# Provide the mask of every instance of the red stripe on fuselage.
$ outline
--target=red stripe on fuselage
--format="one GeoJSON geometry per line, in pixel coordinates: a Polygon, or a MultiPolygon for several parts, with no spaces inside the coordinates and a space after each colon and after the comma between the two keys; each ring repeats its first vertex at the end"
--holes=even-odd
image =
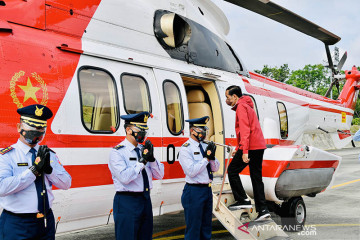
{"type": "MultiPolygon", "coordinates": [[[[280,146],[290,145],[294,143],[296,141],[291,140],[275,139],[265,139],[265,143],[267,144],[274,145],[282,145],[280,146]]],[[[225,140],[225,144],[228,145],[236,147],[237,146],[237,142],[236,138],[226,138],[225,140]]]]}
{"type": "MultiPolygon", "coordinates": [[[[307,102],[291,97],[272,91],[251,85],[247,79],[242,78],[246,89],[248,93],[269,97],[288,102],[304,107],[308,107],[312,109],[329,112],[337,113],[342,114],[340,113],[344,112],[348,115],[353,116],[353,113],[346,111],[325,107],[318,105],[314,104],[310,104],[307,102]]],[[[337,105],[340,107],[347,107],[338,101],[332,100],[313,93],[308,92],[304,90],[297,92],[292,89],[293,88],[297,89],[295,87],[281,83],[278,84],[276,81],[263,78],[258,76],[253,80],[257,80],[273,86],[278,87],[287,91],[293,92],[301,95],[332,104],[337,105]],[[308,94],[299,93],[303,91],[308,94]],[[314,98],[314,95],[319,96],[314,98]],[[286,87],[282,86],[285,85],[286,87]],[[273,83],[276,82],[276,84],[273,83]]]]}
{"type": "MultiPolygon", "coordinates": [[[[98,164],[94,165],[72,165],[64,166],[67,171],[72,177],[72,183],[71,188],[75,188],[96,186],[113,184],[112,176],[107,164],[98,164]]],[[[185,176],[180,164],[177,160],[172,164],[165,162],[163,163],[165,168],[164,171],[164,179],[171,179],[184,178],[185,176]]]]}
{"type": "MultiPolygon", "coordinates": [[[[113,147],[117,145],[125,139],[125,136],[107,136],[85,135],[56,135],[56,139],[49,139],[43,144],[47,144],[53,148],[68,148],[69,146],[72,148],[109,148],[113,147]]],[[[151,141],[154,147],[166,147],[170,144],[172,144],[176,147],[180,147],[190,138],[186,138],[178,137],[180,138],[172,137],[150,137],[146,139],[151,141]]]]}
{"type": "MultiPolygon", "coordinates": [[[[72,177],[72,184],[71,188],[89,187],[96,186],[113,184],[113,182],[110,171],[107,164],[98,164],[96,165],[74,165],[64,166],[69,173],[72,177]]],[[[319,161],[283,161],[263,160],[263,177],[278,178],[284,170],[301,169],[326,168],[332,168],[336,169],[339,163],[339,160],[319,161]]],[[[175,179],[184,178],[185,175],[179,162],[175,161],[172,165],[166,162],[163,162],[165,169],[164,179],[175,179]]],[[[241,175],[250,175],[248,166],[241,172],[241,175]]]]}
{"type": "MultiPolygon", "coordinates": [[[[267,160],[263,160],[263,167],[262,176],[265,177],[274,178],[278,178],[284,170],[303,169],[324,168],[332,168],[336,169],[339,163],[339,160],[319,161],[281,161],[267,160]]],[[[241,175],[250,175],[249,169],[248,165],[241,173],[241,175]]]]}
{"type": "Polygon", "coordinates": [[[344,107],[344,105],[340,103],[340,101],[335,100],[327,98],[323,96],[304,90],[275,80],[266,77],[256,73],[250,72],[249,72],[252,79],[256,80],[269,85],[279,88],[283,89],[283,90],[287,91],[300,95],[328,103],[344,107]]]}

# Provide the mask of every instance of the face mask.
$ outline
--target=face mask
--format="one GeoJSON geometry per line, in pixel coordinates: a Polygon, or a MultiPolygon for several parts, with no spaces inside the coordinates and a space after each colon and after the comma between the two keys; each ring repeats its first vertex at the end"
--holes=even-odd
{"type": "Polygon", "coordinates": [[[23,124],[21,124],[21,129],[20,133],[28,144],[33,145],[38,143],[42,141],[45,135],[46,129],[47,128],[37,129],[36,128],[23,124]]]}
{"type": "Polygon", "coordinates": [[[146,140],[147,136],[147,131],[142,130],[137,132],[136,133],[133,129],[132,131],[132,134],[131,135],[135,138],[136,142],[141,143],[142,143],[146,140]]]}
{"type": "Polygon", "coordinates": [[[194,134],[195,138],[200,142],[202,142],[206,137],[207,133],[207,129],[199,128],[194,129],[196,128],[193,129],[196,134],[197,132],[197,135],[194,134]]]}

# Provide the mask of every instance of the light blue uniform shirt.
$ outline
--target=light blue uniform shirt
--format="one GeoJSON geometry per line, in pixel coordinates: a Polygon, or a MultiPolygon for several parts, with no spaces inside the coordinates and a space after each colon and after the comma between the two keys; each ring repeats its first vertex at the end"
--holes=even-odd
{"type": "MultiPolygon", "coordinates": [[[[120,143],[118,149],[113,148],[110,154],[110,159],[108,165],[112,175],[112,177],[116,191],[123,192],[143,192],[144,188],[143,183],[142,170],[145,167],[148,176],[150,189],[152,189],[152,178],[158,179],[162,179],[164,175],[164,165],[156,159],[154,162],[148,162],[145,166],[143,163],[139,163],[137,154],[135,150],[135,146],[126,139],[120,143]]],[[[137,146],[140,150],[140,155],[143,145],[139,144],[137,146]]]]}
{"type": "MultiPolygon", "coordinates": [[[[38,213],[38,198],[34,180],[35,182],[36,177],[29,168],[32,164],[32,154],[30,151],[31,148],[19,140],[16,144],[12,145],[14,149],[0,156],[0,204],[2,208],[14,213],[38,213]]],[[[61,189],[69,189],[71,185],[71,177],[60,163],[57,156],[52,152],[50,152],[50,163],[53,169],[52,174],[45,174],[45,182],[48,195],[50,209],[52,207],[52,203],[54,199],[54,196],[52,192],[52,185],[53,185],[61,189]]],[[[40,145],[36,145],[34,148],[38,151],[40,145]]]]}
{"type": "MultiPolygon", "coordinates": [[[[210,162],[211,169],[214,173],[219,170],[220,163],[217,159],[208,161],[207,158],[203,157],[200,151],[199,143],[191,138],[186,142],[184,143],[180,150],[179,155],[179,161],[186,175],[185,180],[187,183],[194,184],[207,184],[211,182],[206,166],[210,162]]],[[[200,143],[206,152],[207,143],[200,143]]]]}
{"type": "MultiPolygon", "coordinates": [[[[358,130],[353,137],[353,141],[360,141],[360,130],[358,130]]],[[[360,159],[360,154],[359,156],[359,161],[360,159]]]]}
{"type": "Polygon", "coordinates": [[[360,141],[360,130],[358,130],[353,137],[353,140],[356,141],[360,141]]]}

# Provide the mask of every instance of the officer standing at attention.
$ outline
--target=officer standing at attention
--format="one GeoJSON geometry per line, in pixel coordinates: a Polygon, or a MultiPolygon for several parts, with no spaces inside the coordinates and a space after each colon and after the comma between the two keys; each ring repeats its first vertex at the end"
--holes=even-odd
{"type": "Polygon", "coordinates": [[[0,219],[0,240],[21,240],[19,239],[44,240],[55,239],[55,222],[53,213],[51,208],[54,197],[52,190],[52,185],[65,190],[70,188],[71,184],[71,177],[59,162],[58,158],[54,152],[45,145],[40,146],[38,145],[45,136],[47,125],[47,120],[51,118],[53,114],[49,108],[42,105],[36,104],[18,109],[17,112],[21,115],[19,124],[17,122],[17,130],[20,135],[17,143],[0,151],[0,204],[3,209],[0,219]]]}
{"type": "Polygon", "coordinates": [[[206,124],[209,120],[208,115],[201,118],[186,120],[190,125],[190,137],[188,141],[184,143],[179,152],[179,161],[186,175],[186,182],[181,199],[182,204],[184,209],[186,225],[185,236],[187,240],[211,239],[211,232],[213,199],[211,185],[213,178],[213,172],[218,171],[220,165],[219,161],[215,158],[216,145],[212,142],[208,144],[203,142],[206,136],[207,129],[206,124]]]}
{"type": "Polygon", "coordinates": [[[138,144],[144,142],[146,138],[148,128],[147,121],[150,115],[147,111],[135,114],[122,115],[121,118],[126,121],[124,127],[127,135],[125,139],[110,152],[109,168],[111,172],[116,192],[114,199],[113,208],[116,239],[135,240],[133,239],[145,240],[152,239],[153,227],[153,219],[152,206],[150,196],[150,190],[152,187],[152,178],[158,179],[162,179],[164,175],[164,165],[153,157],[153,144],[147,139],[144,145],[138,144]]]}

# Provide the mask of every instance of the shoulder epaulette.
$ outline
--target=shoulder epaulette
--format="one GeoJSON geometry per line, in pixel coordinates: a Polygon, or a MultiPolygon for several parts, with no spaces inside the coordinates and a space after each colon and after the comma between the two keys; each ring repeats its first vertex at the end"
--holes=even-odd
{"type": "Polygon", "coordinates": [[[187,147],[191,144],[187,142],[188,143],[185,143],[181,146],[186,147],[187,147]]]}
{"type": "Polygon", "coordinates": [[[9,152],[15,148],[12,147],[8,147],[0,150],[0,154],[3,155],[9,152]]]}
{"type": "Polygon", "coordinates": [[[126,146],[122,145],[118,145],[113,148],[117,150],[118,150],[126,146]]]}

